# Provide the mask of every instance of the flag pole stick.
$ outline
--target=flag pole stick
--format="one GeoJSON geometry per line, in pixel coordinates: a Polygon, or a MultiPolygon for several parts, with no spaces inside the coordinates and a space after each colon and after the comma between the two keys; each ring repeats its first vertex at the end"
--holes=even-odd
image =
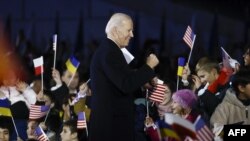
{"type": "Polygon", "coordinates": [[[43,92],[44,87],[43,84],[43,72],[41,75],[41,91],[43,92]]]}
{"type": "Polygon", "coordinates": [[[41,91],[43,92],[44,87],[43,84],[43,65],[42,67],[41,70],[42,68],[41,81],[41,91]]]}
{"type": "Polygon", "coordinates": [[[53,67],[55,70],[56,62],[56,57],[57,43],[57,34],[55,34],[53,38],[53,43],[54,57],[53,67]]]}
{"type": "MultiPolygon", "coordinates": [[[[77,72],[73,73],[73,74],[70,80],[67,85],[69,87],[70,84],[74,77],[76,73],[77,72]]],[[[76,70],[77,70],[80,64],[81,63],[79,63],[76,68],[76,70]]]]}
{"type": "Polygon", "coordinates": [[[146,107],[147,113],[147,117],[149,117],[149,109],[148,96],[148,89],[146,89],[146,107]]]}
{"type": "Polygon", "coordinates": [[[44,122],[45,123],[47,119],[51,109],[50,107],[49,110],[46,115],[44,122]]]}
{"type": "Polygon", "coordinates": [[[14,121],[13,117],[11,116],[12,121],[15,129],[16,135],[17,133],[17,137],[19,137],[19,135],[14,121]]]}
{"type": "Polygon", "coordinates": [[[73,74],[70,79],[70,80],[67,85],[69,87],[70,84],[74,77],[76,72],[74,73],[73,74]]]}
{"type": "Polygon", "coordinates": [[[84,111],[84,118],[86,121],[86,134],[88,138],[88,130],[87,125],[87,121],[86,116],[84,111]]]}
{"type": "Polygon", "coordinates": [[[89,78],[86,82],[87,85],[89,83],[91,79],[89,78]]]}
{"type": "MultiPolygon", "coordinates": [[[[88,138],[88,129],[87,129],[87,125],[86,125],[86,134],[88,138]]],[[[87,123],[86,123],[87,124],[87,123]]]]}
{"type": "Polygon", "coordinates": [[[179,76],[177,74],[177,84],[176,91],[178,91],[179,83],[179,76]]]}
{"type": "Polygon", "coordinates": [[[193,49],[194,44],[196,37],[196,35],[194,35],[194,39],[192,43],[191,51],[190,51],[187,63],[188,65],[191,58],[191,56],[193,49]]]}

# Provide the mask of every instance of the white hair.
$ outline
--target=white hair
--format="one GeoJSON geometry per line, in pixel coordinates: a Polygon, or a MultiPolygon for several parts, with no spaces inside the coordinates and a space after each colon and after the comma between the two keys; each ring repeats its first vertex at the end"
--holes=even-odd
{"type": "Polygon", "coordinates": [[[113,14],[107,24],[105,29],[105,33],[108,35],[114,27],[119,26],[121,26],[125,20],[132,20],[130,16],[126,14],[122,13],[117,13],[113,14]]]}

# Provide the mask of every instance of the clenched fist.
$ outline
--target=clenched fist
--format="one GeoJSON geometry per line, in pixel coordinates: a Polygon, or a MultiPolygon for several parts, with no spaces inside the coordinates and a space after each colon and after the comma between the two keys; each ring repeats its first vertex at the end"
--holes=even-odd
{"type": "Polygon", "coordinates": [[[146,62],[148,66],[149,65],[152,69],[154,68],[158,65],[159,61],[155,54],[150,54],[147,58],[146,62]]]}

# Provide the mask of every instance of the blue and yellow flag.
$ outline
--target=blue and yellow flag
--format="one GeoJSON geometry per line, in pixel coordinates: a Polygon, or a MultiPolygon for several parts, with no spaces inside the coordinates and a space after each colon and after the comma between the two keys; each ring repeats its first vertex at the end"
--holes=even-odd
{"type": "Polygon", "coordinates": [[[164,120],[159,120],[159,122],[158,122],[161,135],[163,138],[168,137],[173,138],[177,140],[180,140],[180,137],[179,136],[170,125],[164,122],[164,120]]]}
{"type": "Polygon", "coordinates": [[[79,66],[80,64],[80,62],[73,56],[71,56],[66,62],[66,66],[68,71],[74,74],[79,66]]]}
{"type": "Polygon", "coordinates": [[[177,74],[178,76],[182,76],[183,69],[185,65],[185,58],[181,57],[179,57],[178,60],[178,69],[177,74]]]}
{"type": "Polygon", "coordinates": [[[6,98],[2,99],[0,99],[0,115],[7,116],[11,117],[12,116],[10,108],[10,101],[6,98]]]}

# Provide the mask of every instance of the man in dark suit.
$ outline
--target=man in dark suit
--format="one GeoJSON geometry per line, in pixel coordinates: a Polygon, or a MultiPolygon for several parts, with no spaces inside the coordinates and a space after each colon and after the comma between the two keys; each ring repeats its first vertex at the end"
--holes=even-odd
{"type": "Polygon", "coordinates": [[[107,39],[104,40],[96,51],[92,59],[90,71],[91,83],[92,92],[93,92],[91,104],[92,108],[90,117],[89,138],[90,141],[134,141],[134,125],[133,92],[154,78],[154,73],[153,69],[159,62],[157,58],[154,54],[150,54],[146,61],[146,64],[136,70],[130,68],[126,61],[121,49],[128,46],[129,41],[133,36],[133,22],[130,16],[122,13],[115,13],[110,19],[107,24],[105,31],[107,35],[107,39]]]}

